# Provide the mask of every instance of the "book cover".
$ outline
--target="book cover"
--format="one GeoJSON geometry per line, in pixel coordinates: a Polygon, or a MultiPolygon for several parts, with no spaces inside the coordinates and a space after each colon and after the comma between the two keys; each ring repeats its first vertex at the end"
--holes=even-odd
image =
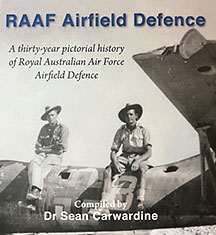
{"type": "Polygon", "coordinates": [[[1,53],[0,64],[1,117],[0,166],[0,227],[3,232],[47,232],[68,231],[72,232],[93,231],[112,231],[214,224],[216,220],[215,213],[215,160],[213,152],[215,148],[215,63],[215,4],[213,0],[206,2],[199,0],[173,2],[169,0],[159,2],[155,0],[136,1],[73,1],[52,1],[0,0],[0,49],[1,53]],[[140,183],[140,177],[129,169],[126,173],[118,177],[112,185],[110,202],[115,202],[109,209],[111,216],[89,215],[90,210],[100,207],[103,182],[104,169],[110,164],[110,153],[116,131],[124,124],[117,114],[128,104],[140,104],[143,110],[137,122],[150,133],[151,153],[145,178],[145,193],[144,202],[146,210],[136,211],[136,197],[140,183]],[[39,200],[30,203],[25,197],[31,189],[29,182],[29,163],[35,156],[35,146],[42,126],[46,124],[48,119],[40,120],[47,107],[61,106],[57,113],[59,122],[63,124],[69,132],[67,144],[61,164],[54,164],[44,179],[44,185],[39,200]]]}

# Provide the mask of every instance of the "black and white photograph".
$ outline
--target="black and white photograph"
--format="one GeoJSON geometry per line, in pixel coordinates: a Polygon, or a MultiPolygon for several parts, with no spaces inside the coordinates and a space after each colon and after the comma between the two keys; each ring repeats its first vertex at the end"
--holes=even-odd
{"type": "Polygon", "coordinates": [[[212,234],[216,234],[216,97],[216,27],[215,14],[216,6],[213,0],[206,2],[199,0],[159,1],[153,0],[113,1],[37,0],[0,0],[0,95],[1,118],[0,142],[0,234],[114,234],[212,234]]]}

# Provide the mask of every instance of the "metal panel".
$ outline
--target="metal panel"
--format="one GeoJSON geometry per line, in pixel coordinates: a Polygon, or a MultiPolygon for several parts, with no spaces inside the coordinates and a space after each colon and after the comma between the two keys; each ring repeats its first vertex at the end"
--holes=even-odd
{"type": "Polygon", "coordinates": [[[216,151],[216,138],[213,137],[216,135],[216,59],[216,41],[207,41],[194,29],[187,32],[178,46],[163,48],[146,53],[138,54],[133,56],[134,60],[136,61],[152,80],[178,109],[191,124],[195,129],[209,124],[211,127],[208,132],[208,136],[210,141],[211,147],[216,151]]]}

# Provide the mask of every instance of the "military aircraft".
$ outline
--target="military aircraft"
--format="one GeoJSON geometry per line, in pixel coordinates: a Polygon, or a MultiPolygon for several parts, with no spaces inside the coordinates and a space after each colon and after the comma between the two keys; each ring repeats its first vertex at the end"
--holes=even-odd
{"type": "Polygon", "coordinates": [[[23,162],[0,160],[0,233],[29,232],[74,232],[97,231],[132,230],[212,224],[216,224],[216,169],[214,153],[216,149],[216,105],[216,41],[208,41],[194,29],[186,33],[179,45],[161,48],[150,52],[134,55],[133,58],[179,110],[198,132],[200,139],[200,154],[177,162],[154,167],[148,170],[146,174],[145,203],[147,211],[136,212],[135,199],[138,182],[136,173],[126,173],[114,181],[112,187],[112,203],[110,217],[94,215],[88,213],[92,206],[100,202],[103,174],[104,168],[95,168],[64,166],[55,166],[45,179],[41,200],[37,200],[32,204],[25,200],[28,188],[28,164],[23,162]],[[127,217],[130,213],[131,217],[127,217]]]}

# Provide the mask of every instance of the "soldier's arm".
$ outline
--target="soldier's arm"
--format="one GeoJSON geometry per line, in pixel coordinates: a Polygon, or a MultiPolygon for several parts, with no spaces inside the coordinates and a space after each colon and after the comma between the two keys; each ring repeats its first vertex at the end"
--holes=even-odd
{"type": "Polygon", "coordinates": [[[117,152],[119,151],[119,147],[120,148],[122,143],[121,142],[121,136],[122,132],[121,129],[122,128],[118,129],[114,137],[113,143],[111,149],[110,157],[111,161],[116,169],[117,169],[117,170],[120,174],[122,170],[118,161],[117,156],[117,152]]]}
{"type": "Polygon", "coordinates": [[[47,147],[42,146],[42,139],[45,133],[43,133],[47,130],[45,130],[45,126],[43,126],[40,131],[38,136],[37,141],[35,145],[35,152],[36,154],[45,153],[51,153],[52,151],[52,146],[45,146],[47,147]]]}
{"type": "Polygon", "coordinates": [[[38,154],[42,153],[43,151],[42,150],[42,146],[41,142],[42,138],[43,128],[41,128],[41,129],[38,136],[37,141],[35,145],[35,153],[38,154]]]}
{"type": "Polygon", "coordinates": [[[141,155],[138,155],[135,157],[135,161],[132,163],[131,168],[132,171],[137,171],[139,168],[139,166],[142,161],[146,161],[147,160],[151,157],[152,153],[152,147],[150,146],[145,147],[147,148],[147,149],[145,153],[141,155]]]}
{"type": "Polygon", "coordinates": [[[62,153],[67,151],[68,145],[68,143],[69,131],[67,127],[63,126],[60,133],[60,138],[58,142],[57,141],[57,145],[52,148],[54,152],[54,153],[58,154],[62,154],[62,153]]]}
{"type": "Polygon", "coordinates": [[[113,150],[112,149],[110,156],[112,162],[117,171],[120,173],[122,172],[122,169],[118,161],[117,156],[117,152],[113,150]]]}
{"type": "Polygon", "coordinates": [[[143,150],[144,150],[142,154],[136,155],[135,160],[131,166],[131,169],[134,171],[138,170],[139,166],[140,163],[147,160],[151,157],[152,153],[152,146],[150,142],[150,135],[148,131],[144,127],[142,132],[143,136],[143,150]]]}
{"type": "Polygon", "coordinates": [[[146,148],[146,152],[141,155],[137,155],[135,158],[135,160],[139,162],[140,163],[143,161],[145,161],[149,159],[152,155],[152,146],[151,145],[147,145],[146,148]]]}

